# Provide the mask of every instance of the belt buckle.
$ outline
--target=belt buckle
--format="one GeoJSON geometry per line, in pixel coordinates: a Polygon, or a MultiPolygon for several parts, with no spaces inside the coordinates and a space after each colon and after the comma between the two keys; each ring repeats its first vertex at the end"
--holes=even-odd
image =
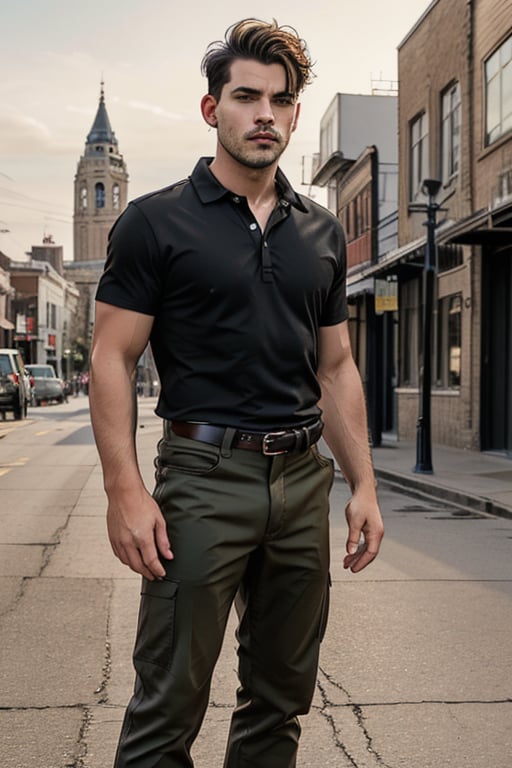
{"type": "Polygon", "coordinates": [[[278,438],[286,435],[288,433],[285,431],[278,431],[274,432],[267,433],[263,436],[262,443],[262,453],[267,456],[273,456],[280,455],[288,453],[288,449],[272,450],[269,446],[269,441],[274,438],[278,438]]]}

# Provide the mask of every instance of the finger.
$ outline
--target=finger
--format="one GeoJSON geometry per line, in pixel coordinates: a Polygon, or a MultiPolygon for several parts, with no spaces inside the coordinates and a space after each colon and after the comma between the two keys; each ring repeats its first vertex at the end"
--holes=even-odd
{"type": "Polygon", "coordinates": [[[164,518],[162,517],[161,519],[157,520],[155,534],[156,542],[158,550],[162,557],[168,560],[175,558],[172,552],[164,518]]]}
{"type": "Polygon", "coordinates": [[[354,525],[354,523],[349,523],[349,531],[346,543],[346,552],[350,555],[356,555],[362,545],[362,529],[358,526],[354,525]]]}
{"type": "Polygon", "coordinates": [[[161,579],[166,575],[165,569],[160,561],[156,545],[153,538],[151,541],[143,543],[139,546],[140,555],[144,566],[148,569],[154,578],[161,579]]]}
{"type": "Polygon", "coordinates": [[[358,573],[370,564],[377,556],[377,552],[373,552],[365,548],[365,549],[352,556],[347,556],[344,560],[344,569],[350,569],[354,573],[358,573]]]}
{"type": "Polygon", "coordinates": [[[143,576],[150,581],[154,581],[158,576],[149,568],[145,564],[140,551],[135,547],[129,546],[131,547],[120,547],[118,556],[121,562],[129,567],[133,571],[143,576]]]}
{"type": "Polygon", "coordinates": [[[349,568],[353,573],[358,572],[371,563],[378,555],[380,548],[380,544],[383,537],[383,529],[382,531],[366,535],[366,539],[360,542],[358,547],[355,553],[347,555],[344,559],[344,568],[349,568]]]}
{"type": "Polygon", "coordinates": [[[356,524],[351,514],[352,510],[350,501],[346,506],[345,513],[347,522],[349,527],[347,540],[346,543],[346,550],[349,555],[354,555],[357,551],[361,542],[362,526],[356,524]]]}

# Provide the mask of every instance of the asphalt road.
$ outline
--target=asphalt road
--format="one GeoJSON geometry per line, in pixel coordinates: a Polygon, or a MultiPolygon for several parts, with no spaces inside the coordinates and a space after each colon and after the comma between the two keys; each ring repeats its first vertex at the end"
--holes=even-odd
{"type": "MultiPolygon", "coordinates": [[[[332,580],[330,621],[323,646],[316,694],[310,715],[303,720],[303,739],[297,768],[511,768],[512,758],[512,521],[473,514],[381,486],[379,493],[387,530],[380,559],[358,576],[343,572],[345,483],[338,478],[332,493],[332,580]]],[[[89,425],[87,399],[83,395],[63,405],[31,409],[26,423],[0,422],[0,767],[5,768],[110,768],[122,717],[133,683],[130,657],[137,610],[139,579],[113,558],[106,536],[101,475],[89,425]]],[[[196,768],[220,768],[236,683],[234,625],[232,620],[217,670],[206,720],[195,747],[196,768]]],[[[143,474],[151,485],[153,451],[161,429],[152,411],[155,401],[140,401],[138,438],[143,474]]]]}

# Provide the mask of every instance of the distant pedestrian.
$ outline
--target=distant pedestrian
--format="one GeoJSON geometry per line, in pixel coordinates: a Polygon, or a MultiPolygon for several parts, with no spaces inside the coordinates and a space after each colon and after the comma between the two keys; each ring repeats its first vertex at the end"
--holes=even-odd
{"type": "Polygon", "coordinates": [[[234,24],[223,41],[210,45],[203,62],[209,90],[200,103],[205,122],[218,132],[215,158],[201,158],[189,178],[132,202],[111,231],[106,268],[98,289],[91,369],[91,412],[108,498],[108,528],[112,548],[121,561],[144,576],[134,660],[137,676],[133,698],[128,706],[116,758],[116,768],[183,768],[193,766],[190,751],[207,709],[211,679],[235,596],[239,621],[239,686],[223,768],[294,768],[300,731],[297,716],[308,712],[315,686],[319,649],[327,618],[329,571],[329,494],[333,478],[333,462],[319,453],[316,443],[323,431],[353,493],[346,510],[349,529],[344,567],[359,572],[377,556],[383,532],[368,441],[362,384],[350,350],[345,291],[345,239],[336,216],[294,191],[277,165],[299,119],[299,95],[311,78],[311,61],[305,44],[293,29],[251,19],[234,24]],[[161,382],[157,413],[163,418],[163,439],[159,442],[154,496],[145,489],[136,459],[133,373],[149,340],[161,382]]]}

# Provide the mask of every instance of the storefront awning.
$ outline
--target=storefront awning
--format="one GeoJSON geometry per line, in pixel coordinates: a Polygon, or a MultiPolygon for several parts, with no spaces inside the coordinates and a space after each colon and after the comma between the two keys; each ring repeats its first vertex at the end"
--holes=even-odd
{"type": "Polygon", "coordinates": [[[395,271],[400,263],[406,263],[426,246],[426,236],[420,238],[392,251],[387,254],[377,262],[366,267],[352,274],[347,277],[347,293],[349,296],[366,291],[371,284],[367,279],[395,271]]]}
{"type": "Polygon", "coordinates": [[[494,228],[478,229],[461,233],[450,238],[450,242],[454,244],[487,246],[496,247],[501,247],[512,246],[512,228],[508,227],[492,227],[494,228]]]}
{"type": "Polygon", "coordinates": [[[351,159],[345,158],[342,152],[336,151],[327,159],[321,167],[316,170],[311,181],[312,185],[324,187],[336,174],[341,172],[344,173],[356,162],[351,159]]]}

